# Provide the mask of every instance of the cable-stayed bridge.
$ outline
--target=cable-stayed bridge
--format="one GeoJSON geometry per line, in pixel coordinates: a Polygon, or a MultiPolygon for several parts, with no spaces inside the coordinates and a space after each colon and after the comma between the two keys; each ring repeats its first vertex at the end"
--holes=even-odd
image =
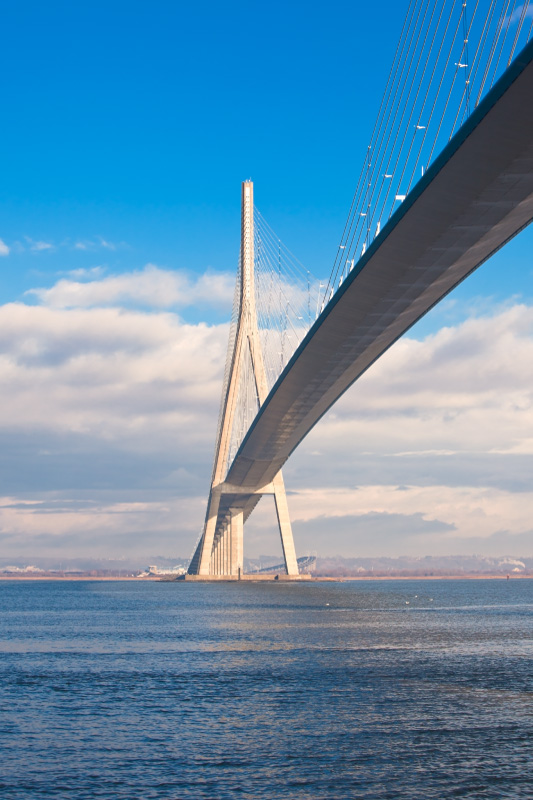
{"type": "Polygon", "coordinates": [[[189,567],[189,575],[210,579],[241,577],[243,561],[243,525],[264,493],[274,495],[287,575],[297,577],[298,569],[281,469],[286,460],[324,413],[394,342],[442,298],[533,220],[533,5],[502,0],[433,3],[429,0],[411,0],[344,231],[327,281],[319,283],[278,240],[254,206],[252,182],[242,185],[241,248],[208,507],[205,523],[189,567]]]}

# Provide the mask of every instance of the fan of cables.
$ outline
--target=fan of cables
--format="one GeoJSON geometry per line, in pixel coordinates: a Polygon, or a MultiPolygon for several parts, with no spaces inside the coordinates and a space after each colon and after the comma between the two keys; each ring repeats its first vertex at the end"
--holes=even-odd
{"type": "MultiPolygon", "coordinates": [[[[319,313],[319,293],[323,287],[279,239],[258,210],[254,208],[254,275],[256,323],[260,341],[262,366],[268,391],[272,388],[319,313]]],[[[237,369],[239,376],[226,468],[230,467],[236,454],[260,407],[257,379],[249,347],[241,347],[237,355],[235,350],[241,313],[241,274],[239,266],[236,285],[222,394],[223,400],[219,417],[217,442],[220,436],[225,411],[224,400],[227,395],[232,371],[237,369]],[[234,363],[236,356],[241,360],[239,364],[234,363]]]]}
{"type": "Polygon", "coordinates": [[[410,0],[385,90],[364,159],[348,217],[335,258],[330,277],[321,294],[321,307],[328,302],[381,229],[444,147],[511,63],[514,57],[530,40],[533,28],[533,2],[512,0],[410,0]]]}
{"type": "Polygon", "coordinates": [[[317,280],[286,247],[272,230],[259,211],[254,209],[255,288],[257,320],[261,341],[268,388],[272,387],[316,318],[319,310],[320,285],[317,280]]]}

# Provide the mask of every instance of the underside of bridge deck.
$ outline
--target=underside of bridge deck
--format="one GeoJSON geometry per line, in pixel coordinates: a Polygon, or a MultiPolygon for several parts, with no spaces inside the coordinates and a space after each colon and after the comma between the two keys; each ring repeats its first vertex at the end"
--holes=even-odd
{"type": "Polygon", "coordinates": [[[430,309],[533,219],[533,42],[528,45],[438,157],[379,234],[309,332],[272,389],[242,443],[225,480],[242,489],[240,501],[247,516],[259,499],[251,493],[271,481],[296,447],[336,400],[403,334],[430,309]]]}

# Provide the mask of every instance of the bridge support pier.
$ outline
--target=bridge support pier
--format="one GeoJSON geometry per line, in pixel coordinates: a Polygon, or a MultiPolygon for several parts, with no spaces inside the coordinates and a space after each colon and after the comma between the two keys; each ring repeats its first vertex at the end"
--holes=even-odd
{"type": "Polygon", "coordinates": [[[192,562],[188,573],[205,577],[236,577],[244,574],[244,507],[251,497],[270,494],[274,500],[287,576],[298,576],[299,572],[283,478],[281,472],[276,475],[272,483],[254,492],[227,484],[223,484],[211,490],[204,532],[192,562]],[[231,505],[227,511],[227,515],[221,518],[220,509],[226,497],[240,500],[244,505],[231,505]]]}

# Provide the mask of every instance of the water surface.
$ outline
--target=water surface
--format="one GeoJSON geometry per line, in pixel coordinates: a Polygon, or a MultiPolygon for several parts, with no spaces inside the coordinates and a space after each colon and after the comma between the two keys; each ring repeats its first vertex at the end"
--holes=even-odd
{"type": "Polygon", "coordinates": [[[3,800],[81,799],[278,798],[305,800],[471,798],[532,798],[533,686],[533,580],[454,580],[292,584],[274,583],[221,584],[116,582],[0,582],[0,794],[3,800]]]}

